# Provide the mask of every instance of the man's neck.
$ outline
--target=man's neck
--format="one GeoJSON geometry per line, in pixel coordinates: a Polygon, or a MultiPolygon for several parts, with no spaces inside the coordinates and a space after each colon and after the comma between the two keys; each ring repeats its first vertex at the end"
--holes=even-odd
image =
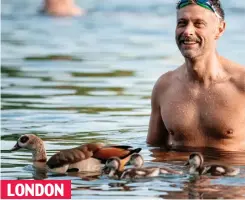
{"type": "Polygon", "coordinates": [[[197,81],[202,84],[206,87],[208,87],[212,84],[224,80],[227,76],[220,61],[219,56],[216,52],[212,54],[207,56],[208,55],[201,56],[197,58],[193,59],[190,59],[186,58],[185,60],[185,64],[187,76],[191,81],[197,81]]]}

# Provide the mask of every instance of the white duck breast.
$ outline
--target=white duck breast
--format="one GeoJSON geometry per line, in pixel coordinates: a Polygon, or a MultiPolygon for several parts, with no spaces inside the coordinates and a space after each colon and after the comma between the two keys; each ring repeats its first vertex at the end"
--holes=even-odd
{"type": "Polygon", "coordinates": [[[229,166],[221,165],[209,165],[205,166],[203,171],[202,174],[210,174],[214,176],[220,176],[224,175],[229,176],[235,176],[240,173],[240,169],[238,168],[234,168],[229,166]]]}

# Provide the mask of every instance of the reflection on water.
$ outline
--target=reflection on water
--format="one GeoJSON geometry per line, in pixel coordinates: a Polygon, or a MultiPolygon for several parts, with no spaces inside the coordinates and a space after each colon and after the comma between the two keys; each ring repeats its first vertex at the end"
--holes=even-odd
{"type": "MultiPolygon", "coordinates": [[[[148,147],[145,143],[149,120],[150,108],[150,97],[153,85],[159,76],[167,71],[175,69],[183,60],[180,55],[174,41],[175,15],[175,6],[171,0],[109,1],[79,1],[80,6],[88,9],[88,13],[85,17],[65,18],[55,18],[39,15],[36,11],[39,5],[37,1],[29,0],[16,1],[15,0],[2,1],[2,46],[1,85],[2,109],[1,116],[2,120],[1,141],[1,179],[65,179],[72,180],[73,198],[84,199],[147,199],[190,198],[245,198],[245,184],[244,180],[245,172],[244,152],[237,153],[217,151],[213,149],[185,149],[180,152],[171,151],[167,152],[160,148],[148,147]],[[132,180],[113,180],[99,174],[71,174],[59,175],[48,173],[32,166],[31,153],[23,150],[14,153],[9,151],[19,137],[23,133],[34,133],[38,135],[44,140],[48,158],[61,149],[70,148],[88,142],[99,142],[129,145],[143,148],[142,153],[146,166],[166,166],[174,169],[187,171],[183,165],[190,151],[202,151],[206,162],[220,162],[240,166],[242,171],[237,177],[192,177],[187,174],[183,175],[166,175],[150,179],[132,180]]],[[[230,0],[223,2],[226,10],[228,27],[224,37],[220,42],[219,51],[224,55],[240,63],[245,65],[244,56],[245,52],[244,45],[244,12],[240,12],[245,7],[242,3],[237,6],[230,0]]]]}
{"type": "Polygon", "coordinates": [[[245,165],[245,152],[243,151],[240,152],[236,151],[237,152],[231,151],[224,151],[219,149],[211,148],[197,148],[185,147],[182,149],[177,150],[179,151],[167,151],[163,149],[159,148],[153,148],[150,150],[151,154],[151,156],[155,159],[151,160],[155,162],[174,161],[186,161],[191,152],[200,152],[202,153],[204,157],[204,161],[210,163],[215,163],[235,165],[245,165]]]}
{"type": "Polygon", "coordinates": [[[147,178],[124,180],[108,179],[107,177],[94,173],[70,173],[65,176],[56,174],[46,174],[42,171],[35,169],[33,172],[33,178],[36,179],[49,177],[49,179],[71,179],[73,184],[73,196],[88,195],[91,197],[97,194],[101,198],[109,198],[115,196],[125,199],[138,196],[138,198],[145,198],[153,196],[157,196],[164,199],[183,199],[181,198],[189,199],[208,199],[219,198],[223,199],[237,198],[241,199],[244,198],[245,181],[244,180],[245,176],[233,178],[229,177],[222,178],[220,177],[201,176],[178,175],[164,175],[153,178],[147,178]],[[223,192],[229,190],[229,192],[223,192]]]}
{"type": "MultiPolygon", "coordinates": [[[[211,199],[222,198],[227,199],[236,198],[240,199],[244,198],[244,191],[245,187],[243,186],[233,186],[219,185],[214,183],[215,179],[219,179],[220,178],[201,177],[190,181],[186,186],[186,190],[188,191],[188,197],[186,198],[199,199],[211,199]],[[228,192],[223,192],[225,191],[230,191],[228,192]]],[[[240,179],[236,180],[239,181],[239,180],[240,179]]]]}
{"type": "Polygon", "coordinates": [[[73,56],[67,55],[47,55],[49,56],[37,57],[38,56],[34,57],[35,56],[26,57],[23,59],[28,60],[38,61],[49,60],[60,60],[75,61],[82,61],[82,59],[81,58],[77,58],[73,56]]]}

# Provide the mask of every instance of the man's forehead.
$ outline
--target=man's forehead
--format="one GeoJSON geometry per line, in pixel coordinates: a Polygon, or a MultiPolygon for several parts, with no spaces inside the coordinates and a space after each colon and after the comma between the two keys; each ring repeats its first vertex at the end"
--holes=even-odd
{"type": "Polygon", "coordinates": [[[208,10],[198,5],[189,5],[185,7],[178,10],[177,11],[177,19],[183,18],[186,19],[202,19],[209,20],[209,19],[213,20],[215,16],[215,14],[208,10]]]}

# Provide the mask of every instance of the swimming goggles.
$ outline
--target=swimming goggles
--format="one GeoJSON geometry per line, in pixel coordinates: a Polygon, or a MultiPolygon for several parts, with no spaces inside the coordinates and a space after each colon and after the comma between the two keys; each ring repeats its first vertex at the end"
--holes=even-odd
{"type": "MultiPolygon", "coordinates": [[[[196,3],[200,6],[209,10],[210,10],[215,13],[217,17],[222,19],[222,18],[217,12],[215,8],[211,3],[209,0],[196,0],[196,3]]],[[[187,0],[180,0],[177,4],[177,9],[179,9],[191,4],[191,1],[187,0]]]]}

